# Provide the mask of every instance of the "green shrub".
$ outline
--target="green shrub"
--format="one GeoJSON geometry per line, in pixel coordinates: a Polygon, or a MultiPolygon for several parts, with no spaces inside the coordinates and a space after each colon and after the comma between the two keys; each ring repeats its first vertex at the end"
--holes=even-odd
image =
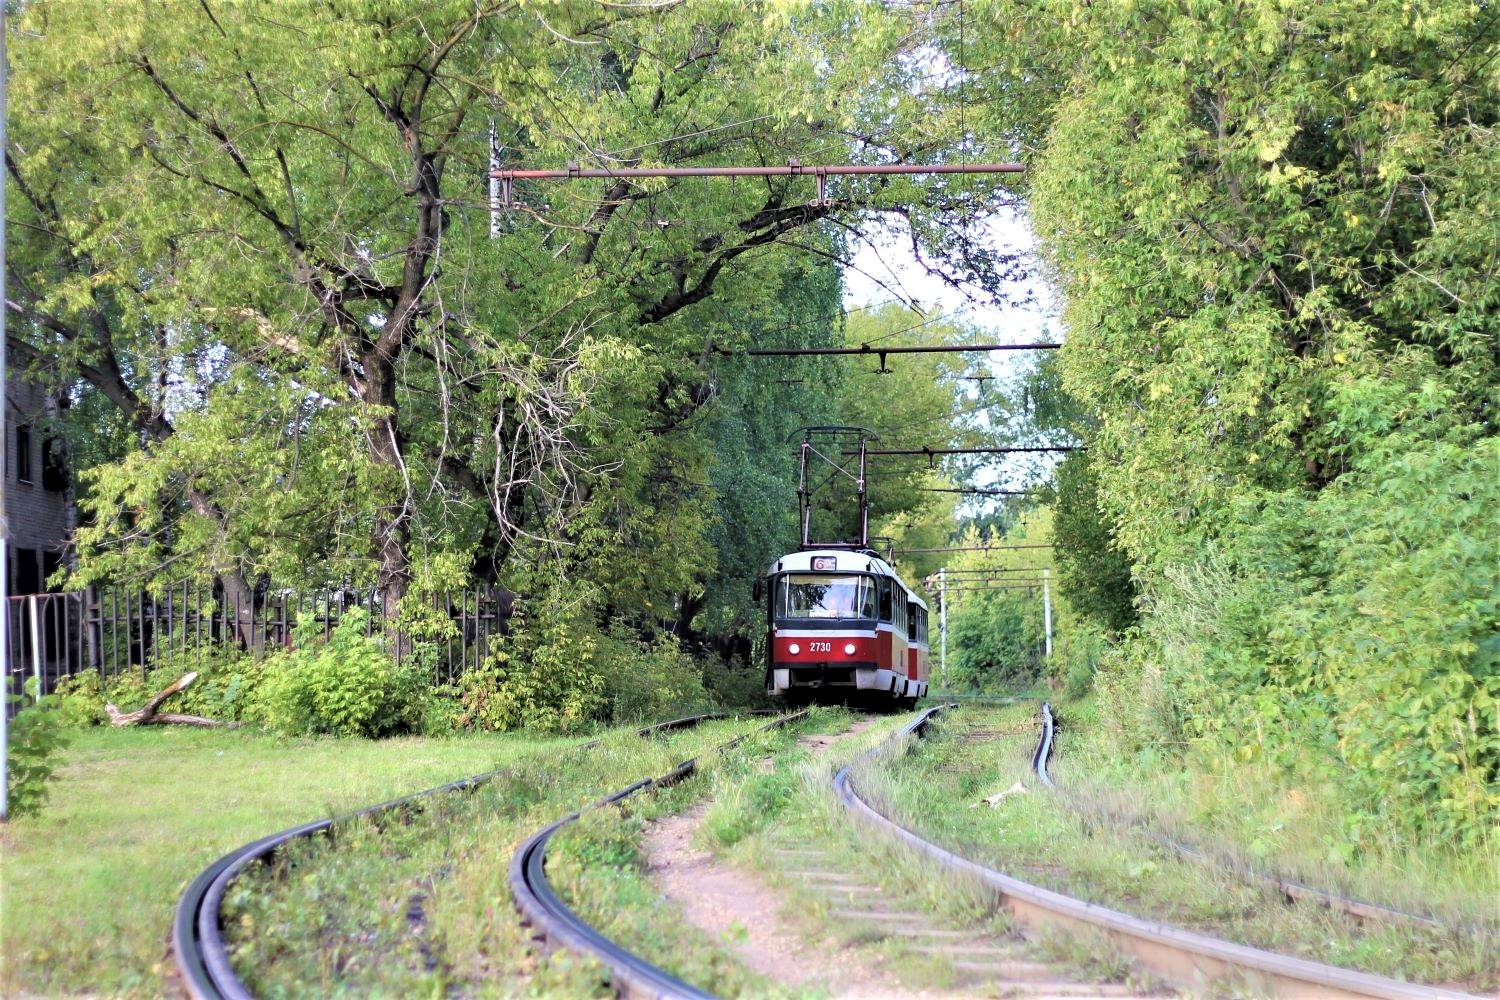
{"type": "Polygon", "coordinates": [[[106,719],[103,707],[106,700],[102,682],[97,670],[90,668],[73,675],[60,678],[54,695],[61,723],[67,728],[83,728],[103,723],[106,719]]]}
{"type": "Polygon", "coordinates": [[[1014,596],[1004,592],[966,594],[967,600],[950,613],[949,664],[947,682],[950,689],[992,691],[1035,681],[1040,673],[1043,624],[1039,599],[1014,596]]]}
{"type": "Polygon", "coordinates": [[[703,665],[703,683],[713,704],[725,708],[761,709],[770,707],[770,698],[767,692],[763,661],[747,664],[737,660],[725,663],[720,657],[712,657],[703,665]]]}
{"type": "MultiPolygon", "coordinates": [[[[193,685],[171,699],[165,710],[228,721],[242,720],[254,701],[255,689],[262,675],[261,663],[256,655],[231,643],[212,643],[203,648],[190,645],[186,634],[159,636],[152,649],[151,668],[144,685],[144,696],[149,697],[192,671],[199,675],[193,685]]],[[[110,700],[126,711],[136,706],[130,703],[138,700],[112,690],[110,700]]]]}
{"type": "Polygon", "coordinates": [[[387,650],[384,638],[378,635],[365,635],[369,616],[361,609],[348,610],[325,642],[319,642],[314,628],[300,628],[295,635],[300,648],[267,658],[255,693],[253,715],[270,729],[284,735],[322,735],[378,737],[413,731],[420,725],[427,696],[426,680],[419,666],[409,660],[399,666],[387,650]]]}
{"type": "Polygon", "coordinates": [[[463,708],[460,723],[467,727],[496,731],[528,727],[550,732],[571,732],[603,716],[607,703],[604,680],[595,662],[601,637],[587,614],[578,609],[553,608],[532,609],[527,617],[514,619],[506,636],[496,638],[496,644],[483,664],[464,673],[459,685],[463,708]]]}
{"type": "MultiPolygon", "coordinates": [[[[32,702],[23,707],[10,723],[8,739],[8,817],[12,819],[39,814],[48,797],[48,785],[58,765],[57,756],[67,741],[64,731],[65,721],[58,708],[56,696],[38,697],[35,679],[26,682],[26,691],[32,702]]],[[[9,698],[12,703],[24,700],[12,694],[9,698]]]]}
{"type": "Polygon", "coordinates": [[[618,627],[600,639],[597,656],[603,678],[610,719],[616,723],[656,720],[672,714],[686,712],[709,705],[710,697],[704,685],[704,670],[700,663],[682,651],[674,635],[662,635],[654,642],[647,642],[623,627],[618,627]]]}
{"type": "Polygon", "coordinates": [[[1110,648],[1110,642],[1096,622],[1087,618],[1079,618],[1070,628],[1059,631],[1054,639],[1052,660],[1049,665],[1052,675],[1061,685],[1066,696],[1072,699],[1082,698],[1093,689],[1095,677],[1099,664],[1110,648]]]}

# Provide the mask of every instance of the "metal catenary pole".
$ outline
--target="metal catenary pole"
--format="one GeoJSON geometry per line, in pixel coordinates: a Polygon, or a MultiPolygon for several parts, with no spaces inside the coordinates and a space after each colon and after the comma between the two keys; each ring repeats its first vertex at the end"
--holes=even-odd
{"type": "Polygon", "coordinates": [[[946,567],[942,567],[939,572],[940,635],[941,639],[940,686],[946,691],[947,626],[946,626],[948,598],[946,583],[946,567]]]}
{"type": "MultiPolygon", "coordinates": [[[[11,669],[9,626],[9,566],[8,492],[0,486],[0,679],[0,744],[0,822],[8,818],[8,724],[11,669]]],[[[6,128],[8,85],[8,61],[5,42],[7,28],[5,7],[0,5],[0,149],[6,149],[6,128]]],[[[0,307],[0,440],[8,443],[10,431],[5,399],[8,370],[5,346],[5,309],[0,307]]],[[[0,301],[4,300],[6,268],[5,184],[0,182],[0,301]]],[[[0,485],[4,482],[4,469],[0,469],[0,485]]]]}
{"type": "Polygon", "coordinates": [[[1052,652],[1052,620],[1050,596],[1049,570],[1043,569],[1044,620],[1045,632],[1045,656],[1050,659],[1052,652]]]}

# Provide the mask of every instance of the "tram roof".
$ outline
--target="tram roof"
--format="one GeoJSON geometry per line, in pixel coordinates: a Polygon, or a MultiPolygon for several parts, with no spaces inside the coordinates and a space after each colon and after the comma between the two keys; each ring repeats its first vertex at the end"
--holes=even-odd
{"type": "Polygon", "coordinates": [[[834,572],[867,573],[894,578],[906,592],[909,601],[927,609],[927,603],[905,583],[893,567],[877,554],[867,550],[841,549],[809,549],[786,554],[773,563],[767,571],[767,576],[792,572],[834,572]],[[830,558],[834,560],[831,565],[822,561],[830,558]]]}

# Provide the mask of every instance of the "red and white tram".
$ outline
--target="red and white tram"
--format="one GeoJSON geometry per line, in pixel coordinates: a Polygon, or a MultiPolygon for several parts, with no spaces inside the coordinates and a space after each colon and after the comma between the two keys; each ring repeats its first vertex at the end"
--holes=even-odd
{"type": "Polygon", "coordinates": [[[870,549],[853,548],[801,550],[779,558],[766,573],[766,606],[769,626],[766,646],[768,691],[790,702],[846,701],[909,707],[927,693],[929,670],[927,634],[928,610],[925,602],[902,581],[889,564],[870,549]]]}

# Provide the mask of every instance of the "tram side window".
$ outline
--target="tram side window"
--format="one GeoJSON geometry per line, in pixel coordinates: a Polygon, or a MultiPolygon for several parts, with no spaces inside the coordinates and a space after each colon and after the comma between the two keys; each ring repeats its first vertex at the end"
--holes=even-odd
{"type": "Polygon", "coordinates": [[[879,599],[879,620],[883,622],[893,622],[892,611],[892,585],[889,578],[882,577],[878,579],[879,599]]]}

